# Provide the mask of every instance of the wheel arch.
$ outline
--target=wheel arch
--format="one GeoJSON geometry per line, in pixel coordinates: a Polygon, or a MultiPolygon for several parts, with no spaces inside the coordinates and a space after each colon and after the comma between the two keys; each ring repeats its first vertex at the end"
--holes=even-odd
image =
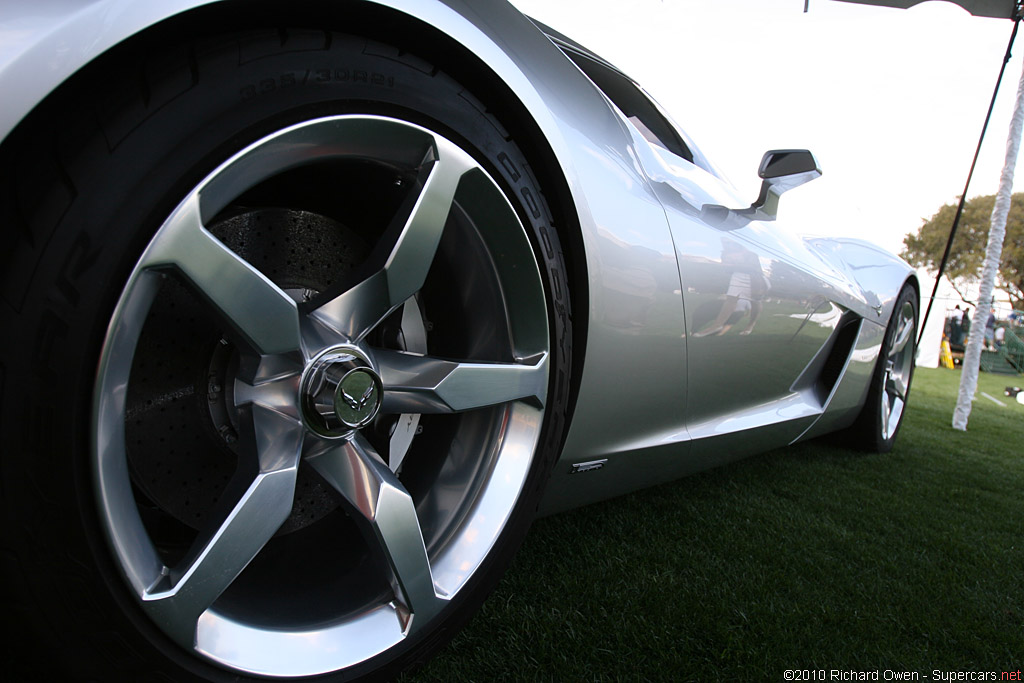
{"type": "MultiPolygon", "coordinates": [[[[550,47],[552,59],[566,59],[526,18],[504,2],[482,9],[458,2],[422,4],[406,0],[298,0],[284,4],[266,0],[168,0],[158,3],[135,3],[130,0],[85,0],[68,3],[77,7],[58,16],[37,19],[15,16],[31,25],[6,55],[0,54],[0,90],[20,95],[0,112],[0,150],[17,144],[20,133],[61,100],[61,94],[90,79],[100,78],[105,66],[124,60],[128,55],[181,41],[183,35],[200,38],[245,28],[306,25],[326,30],[339,30],[406,46],[428,57],[434,65],[487,96],[483,106],[501,111],[501,122],[532,162],[532,171],[545,191],[554,226],[563,247],[570,292],[573,353],[567,419],[572,420],[585,354],[589,303],[588,268],[579,216],[588,214],[583,193],[578,189],[566,143],[507,41],[500,41],[496,33],[540,39],[550,47]]],[[[7,14],[17,15],[19,10],[9,7],[7,14]]]]}
{"type": "Polygon", "coordinates": [[[906,278],[905,286],[911,286],[917,295],[920,308],[921,293],[920,284],[916,273],[912,273],[906,278]]]}

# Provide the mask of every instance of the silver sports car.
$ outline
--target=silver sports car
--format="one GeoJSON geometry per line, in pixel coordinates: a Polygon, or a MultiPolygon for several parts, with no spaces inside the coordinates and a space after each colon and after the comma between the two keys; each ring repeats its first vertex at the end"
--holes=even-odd
{"type": "Polygon", "coordinates": [[[13,0],[0,4],[0,208],[4,238],[0,275],[4,584],[16,619],[51,651],[39,667],[90,680],[236,680],[322,676],[340,680],[387,676],[423,661],[466,621],[497,581],[534,517],[628,492],[763,450],[841,430],[870,450],[889,450],[899,430],[913,369],[919,293],[914,273],[903,261],[861,240],[799,239],[773,224],[780,194],[821,174],[807,150],[770,150],[761,161],[761,196],[740,198],[691,140],[633,80],[582,46],[520,14],[502,0],[293,0],[286,2],[192,0],[13,0]]]}

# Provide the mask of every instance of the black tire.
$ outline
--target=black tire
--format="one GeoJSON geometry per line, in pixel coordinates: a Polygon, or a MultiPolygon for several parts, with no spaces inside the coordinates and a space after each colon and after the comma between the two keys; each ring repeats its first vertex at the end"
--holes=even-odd
{"type": "Polygon", "coordinates": [[[904,418],[915,365],[919,301],[916,290],[909,283],[903,287],[893,307],[893,312],[886,330],[878,361],[873,373],[865,404],[857,420],[848,432],[854,443],[861,449],[869,452],[886,453],[892,450],[904,418]]]}
{"type": "MultiPolygon", "coordinates": [[[[131,496],[147,534],[168,566],[201,536],[223,486],[176,480],[194,463],[180,453],[185,436],[203,444],[202,474],[215,479],[246,458],[257,409],[222,396],[222,386],[254,377],[255,350],[267,350],[246,326],[207,301],[209,293],[178,266],[163,273],[159,293],[138,328],[131,361],[118,360],[115,330],[137,325],[116,305],[139,297],[128,278],[158,270],[139,258],[180,202],[237,152],[290,127],[343,115],[380,117],[388,131],[424,131],[472,157],[482,193],[506,198],[524,231],[529,258],[537,267],[548,367],[544,395],[454,415],[427,415],[425,432],[414,440],[400,475],[417,508],[427,553],[459,538],[460,519],[431,512],[431,487],[454,461],[456,445],[474,437],[484,456],[500,459],[494,431],[510,411],[542,410],[532,458],[493,545],[451,600],[395,645],[326,674],[331,681],[390,676],[426,660],[468,620],[500,577],[529,527],[564,434],[570,358],[569,290],[562,251],[542,192],[523,154],[485,104],[487,85],[475,84],[481,98],[422,58],[387,45],[322,30],[271,30],[238,34],[141,54],[119,54],[74,82],[18,129],[0,149],[4,239],[11,249],[3,258],[2,408],[5,584],[10,600],[30,628],[42,678],[73,680],[247,680],[250,672],[183,648],[141,605],[124,575],[132,567],[110,546],[117,522],[97,488],[104,480],[104,397],[112,363],[131,368],[122,414],[138,425],[125,427],[124,465],[131,473],[131,496]],[[144,407],[175,393],[162,413],[144,407]],[[201,521],[187,522],[186,507],[201,521]]],[[[336,167],[308,165],[249,185],[205,224],[219,240],[282,289],[295,293],[304,319],[323,302],[371,273],[395,236],[387,227],[425,177],[389,158],[357,163],[347,158],[336,167]]],[[[412,303],[400,306],[366,335],[366,346],[525,367],[518,352],[519,330],[500,330],[508,310],[487,313],[492,302],[537,322],[536,298],[519,300],[507,285],[498,247],[526,258],[518,241],[474,223],[473,200],[460,190],[429,274],[412,303]],[[405,314],[426,332],[426,349],[412,349],[405,314]]],[[[296,546],[318,558],[308,540],[327,519],[358,548],[364,523],[348,503],[303,461],[299,466],[299,502],[266,547],[286,556],[296,546]]],[[[283,587],[284,602],[253,603],[270,571],[254,562],[216,603],[232,619],[306,628],[318,593],[346,595],[314,570],[302,576],[313,588],[283,587]]],[[[379,569],[378,548],[354,550],[344,580],[361,581],[359,565],[379,569]]],[[[358,585],[352,605],[327,608],[317,619],[348,618],[378,587],[358,585]]],[[[463,507],[483,496],[482,473],[466,472],[463,507]]],[[[392,444],[388,422],[361,430],[366,442],[392,444]]],[[[303,384],[291,410],[303,410],[314,390],[303,384]]],[[[303,676],[320,670],[291,672],[286,665],[268,674],[303,676]]],[[[286,557],[274,568],[299,566],[286,557]]],[[[313,373],[306,358],[301,379],[313,373]]]]}

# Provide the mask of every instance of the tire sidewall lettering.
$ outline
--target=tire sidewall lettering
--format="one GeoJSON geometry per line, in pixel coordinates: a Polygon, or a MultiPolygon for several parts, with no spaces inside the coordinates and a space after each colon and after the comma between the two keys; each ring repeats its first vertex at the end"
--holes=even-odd
{"type": "Polygon", "coordinates": [[[395,76],[365,69],[342,67],[315,67],[301,71],[284,72],[273,76],[268,76],[242,86],[239,91],[242,101],[247,101],[262,95],[268,95],[276,91],[302,85],[360,84],[378,87],[395,88],[395,76]]]}

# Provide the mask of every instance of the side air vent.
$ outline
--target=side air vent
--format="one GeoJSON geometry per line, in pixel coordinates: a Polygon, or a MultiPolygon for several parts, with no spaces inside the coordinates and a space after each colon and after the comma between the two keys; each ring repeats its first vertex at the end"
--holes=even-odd
{"type": "Polygon", "coordinates": [[[847,311],[833,335],[833,342],[815,383],[815,393],[820,403],[825,403],[835,387],[844,369],[856,342],[860,328],[861,318],[847,311]]]}
{"type": "Polygon", "coordinates": [[[859,316],[849,311],[845,311],[828,339],[812,360],[802,371],[791,387],[792,392],[810,392],[817,403],[823,408],[841,376],[858,338],[861,321],[859,316]]]}

